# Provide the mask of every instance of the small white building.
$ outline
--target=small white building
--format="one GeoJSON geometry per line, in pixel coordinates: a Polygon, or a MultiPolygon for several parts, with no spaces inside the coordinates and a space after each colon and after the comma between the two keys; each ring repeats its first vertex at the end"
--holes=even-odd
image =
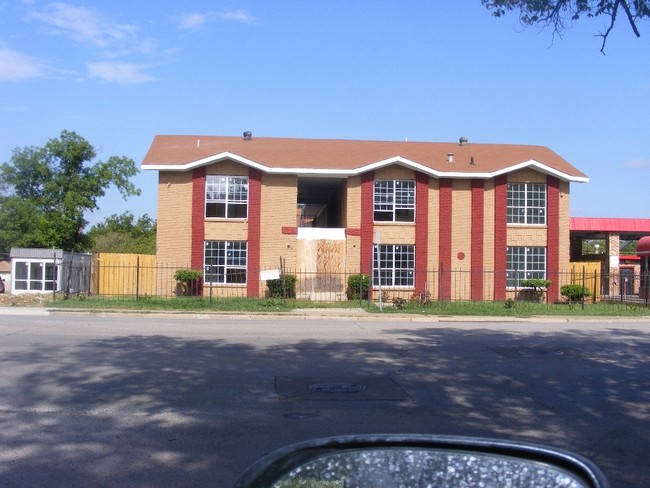
{"type": "Polygon", "coordinates": [[[12,248],[10,252],[11,266],[11,288],[13,294],[28,293],[44,293],[62,290],[66,292],[87,291],[89,281],[88,277],[89,271],[90,255],[66,252],[61,249],[45,248],[12,248]],[[78,272],[86,268],[87,272],[78,272]]]}

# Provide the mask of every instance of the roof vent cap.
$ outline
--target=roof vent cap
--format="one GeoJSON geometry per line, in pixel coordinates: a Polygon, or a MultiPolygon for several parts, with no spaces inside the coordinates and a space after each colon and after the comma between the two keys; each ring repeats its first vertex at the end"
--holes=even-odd
{"type": "Polygon", "coordinates": [[[466,145],[468,142],[468,138],[464,136],[459,138],[459,145],[462,146],[466,145]]]}
{"type": "Polygon", "coordinates": [[[447,163],[453,163],[454,161],[454,154],[452,153],[448,153],[447,156],[447,163]]]}
{"type": "Polygon", "coordinates": [[[243,132],[243,138],[245,141],[249,141],[252,140],[252,132],[250,131],[247,131],[243,132]]]}

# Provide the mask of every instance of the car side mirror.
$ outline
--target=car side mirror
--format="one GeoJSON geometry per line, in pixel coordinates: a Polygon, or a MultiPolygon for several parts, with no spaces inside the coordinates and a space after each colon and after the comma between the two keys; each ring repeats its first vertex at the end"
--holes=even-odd
{"type": "Polygon", "coordinates": [[[609,483],[596,465],[581,456],[553,448],[525,443],[473,438],[419,435],[364,435],[325,438],[308,441],[283,448],[266,456],[256,463],[235,483],[234,488],[378,488],[489,487],[535,488],[542,487],[585,488],[609,488],[609,483]]]}

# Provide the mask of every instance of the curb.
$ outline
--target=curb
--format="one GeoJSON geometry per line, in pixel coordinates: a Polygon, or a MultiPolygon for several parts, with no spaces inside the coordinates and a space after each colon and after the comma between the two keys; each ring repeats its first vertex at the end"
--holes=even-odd
{"type": "Polygon", "coordinates": [[[530,316],[526,317],[506,316],[472,316],[430,315],[387,313],[378,312],[372,313],[357,309],[297,309],[285,313],[269,312],[250,313],[232,312],[200,312],[152,310],[104,309],[45,308],[35,307],[0,307],[0,315],[48,316],[55,315],[70,315],[108,317],[115,316],[140,317],[149,319],[158,318],[177,318],[201,320],[275,320],[279,319],[298,320],[346,320],[369,321],[448,323],[528,323],[532,322],[553,323],[567,323],[571,322],[592,323],[635,322],[650,322],[650,316],[592,317],[570,316],[530,316]]]}

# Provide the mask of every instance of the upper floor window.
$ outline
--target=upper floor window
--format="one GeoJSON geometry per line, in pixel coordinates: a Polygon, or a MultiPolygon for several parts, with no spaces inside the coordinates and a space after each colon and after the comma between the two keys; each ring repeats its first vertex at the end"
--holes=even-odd
{"type": "Polygon", "coordinates": [[[514,224],[546,224],[546,184],[534,183],[515,183],[507,185],[507,223],[514,224]]]}
{"type": "Polygon", "coordinates": [[[519,283],[523,280],[528,279],[546,279],[546,247],[524,246],[512,246],[507,248],[507,256],[506,260],[507,266],[507,287],[520,287],[519,283]]]}
{"type": "Polygon", "coordinates": [[[246,284],[247,256],[247,241],[205,241],[204,268],[205,266],[204,281],[207,283],[230,284],[246,284]]]}
{"type": "Polygon", "coordinates": [[[248,177],[242,176],[207,175],[206,180],[205,217],[236,219],[243,219],[247,218],[248,197],[248,177]]]}
{"type": "Polygon", "coordinates": [[[381,279],[381,285],[390,287],[401,286],[414,287],[414,282],[415,262],[414,245],[401,245],[383,244],[374,246],[373,267],[373,286],[379,286],[381,279]]]}
{"type": "Polygon", "coordinates": [[[411,180],[374,180],[374,221],[395,222],[414,222],[415,218],[415,181],[411,180]]]}

